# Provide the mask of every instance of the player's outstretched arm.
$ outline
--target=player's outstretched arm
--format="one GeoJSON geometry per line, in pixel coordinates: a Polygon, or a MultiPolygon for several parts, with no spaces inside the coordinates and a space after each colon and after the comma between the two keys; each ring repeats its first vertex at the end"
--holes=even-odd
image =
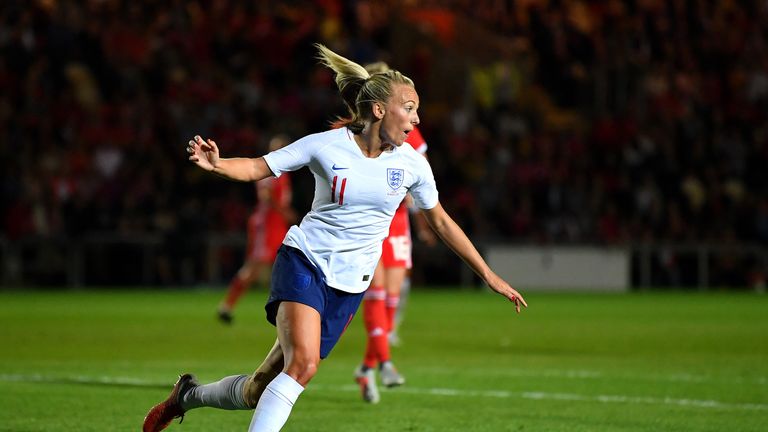
{"type": "Polygon", "coordinates": [[[490,288],[514,302],[518,314],[522,306],[527,308],[527,304],[521,295],[505,281],[492,271],[461,228],[453,220],[442,207],[439,202],[433,209],[423,210],[423,214],[435,232],[442,240],[449,247],[469,265],[483,280],[490,288]]]}
{"type": "Polygon", "coordinates": [[[189,160],[193,162],[199,167],[207,171],[212,172],[227,179],[246,182],[253,181],[257,181],[273,175],[273,174],[262,157],[256,158],[220,158],[219,150],[215,142],[210,139],[204,140],[197,134],[193,139],[188,142],[187,151],[190,155],[189,160]]]}

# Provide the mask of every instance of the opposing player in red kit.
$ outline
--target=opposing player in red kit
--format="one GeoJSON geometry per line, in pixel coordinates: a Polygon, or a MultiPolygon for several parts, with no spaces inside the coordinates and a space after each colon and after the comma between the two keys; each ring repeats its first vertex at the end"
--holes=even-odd
{"type": "MultiPolygon", "coordinates": [[[[405,383],[405,379],[397,370],[391,360],[390,349],[390,334],[395,330],[395,317],[400,301],[401,288],[412,265],[412,244],[409,213],[408,196],[400,204],[394,216],[388,232],[388,237],[383,241],[381,258],[378,263],[371,284],[363,299],[363,316],[367,337],[366,349],[363,362],[354,372],[355,381],[359,384],[363,400],[370,403],[377,403],[380,399],[375,373],[377,366],[382,384],[388,387],[398,386],[405,383]]],[[[420,154],[426,155],[427,145],[418,128],[414,128],[408,135],[405,142],[412,147],[420,154]]],[[[383,72],[390,68],[384,63],[379,62],[365,66],[370,73],[383,72]]],[[[419,226],[423,229],[430,230],[425,226],[419,226]]]]}
{"type": "MultiPolygon", "coordinates": [[[[241,297],[251,285],[263,277],[268,277],[276,257],[277,251],[281,245],[290,225],[296,221],[296,213],[291,206],[292,194],[290,175],[285,175],[277,178],[271,177],[255,183],[257,202],[255,207],[248,220],[247,229],[247,245],[245,261],[231,281],[225,297],[218,306],[217,314],[220,321],[227,324],[232,322],[234,308],[241,297]]],[[[277,135],[270,140],[269,151],[275,151],[290,143],[289,137],[282,135],[277,135]]]]}

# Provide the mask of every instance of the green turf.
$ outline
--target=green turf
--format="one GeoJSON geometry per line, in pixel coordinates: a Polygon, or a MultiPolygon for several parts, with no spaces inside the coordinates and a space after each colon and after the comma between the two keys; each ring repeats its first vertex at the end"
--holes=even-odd
{"type": "MultiPolygon", "coordinates": [[[[364,343],[361,320],[357,319],[298,402],[285,431],[766,431],[768,426],[768,297],[752,294],[700,293],[643,293],[624,295],[576,294],[529,294],[530,308],[518,317],[509,302],[487,292],[450,290],[417,290],[411,300],[402,334],[404,345],[393,350],[394,360],[409,382],[402,388],[383,392],[380,405],[364,405],[352,383],[351,372],[360,360],[364,343]]],[[[220,326],[212,314],[221,293],[210,291],[103,291],[63,292],[0,292],[0,431],[137,431],[148,408],[166,395],[178,372],[190,371],[206,382],[228,375],[249,372],[257,366],[274,338],[274,330],[262,318],[263,291],[246,296],[232,327],[220,326]]],[[[171,425],[170,431],[247,430],[251,413],[203,409],[190,412],[182,425],[171,425]]]]}

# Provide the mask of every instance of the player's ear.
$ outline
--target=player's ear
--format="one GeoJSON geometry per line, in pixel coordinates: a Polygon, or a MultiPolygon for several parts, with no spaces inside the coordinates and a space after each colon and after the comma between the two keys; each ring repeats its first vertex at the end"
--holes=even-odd
{"type": "Polygon", "coordinates": [[[379,102],[374,102],[372,106],[374,116],[375,116],[377,120],[381,120],[385,113],[384,105],[379,102]]]}

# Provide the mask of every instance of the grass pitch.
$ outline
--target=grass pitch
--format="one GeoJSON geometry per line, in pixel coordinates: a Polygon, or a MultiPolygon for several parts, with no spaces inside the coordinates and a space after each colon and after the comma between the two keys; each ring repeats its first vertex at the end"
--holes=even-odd
{"type": "MultiPolygon", "coordinates": [[[[295,407],[284,431],[718,431],[765,431],[768,424],[768,297],[752,294],[702,293],[570,294],[527,294],[530,308],[517,317],[511,304],[500,297],[482,291],[416,290],[410,298],[401,347],[393,349],[393,359],[407,379],[405,387],[382,391],[382,403],[373,406],[362,403],[351,374],[361,359],[364,342],[362,323],[358,316],[295,407]]],[[[203,383],[254,370],[274,340],[274,329],[263,320],[264,291],[251,292],[242,302],[232,327],[221,326],[213,316],[221,291],[172,291],[154,290],[43,292],[0,292],[0,431],[138,431],[147,409],[166,396],[179,372],[193,371],[203,383]]],[[[247,430],[251,412],[204,409],[190,411],[181,425],[173,424],[168,431],[247,430]]]]}

